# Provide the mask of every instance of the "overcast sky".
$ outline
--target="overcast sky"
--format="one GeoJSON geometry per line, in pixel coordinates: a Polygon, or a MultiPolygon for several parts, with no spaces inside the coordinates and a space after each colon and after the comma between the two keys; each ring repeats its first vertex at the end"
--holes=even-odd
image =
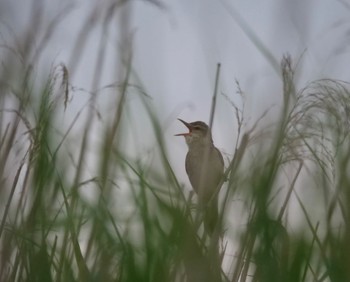
{"type": "MultiPolygon", "coordinates": [[[[75,70],[69,69],[73,86],[91,91],[99,45],[104,39],[106,54],[101,77],[96,88],[120,81],[117,69],[123,66],[119,52],[126,38],[132,38],[133,68],[140,78],[161,121],[175,170],[180,174],[184,174],[183,164],[186,148],[184,140],[172,136],[184,130],[183,125],[176,121],[177,117],[190,121],[201,120],[208,122],[217,62],[221,64],[219,94],[213,131],[215,144],[230,157],[237,132],[233,108],[221,94],[225,94],[240,106],[241,102],[236,94],[237,89],[235,80],[239,81],[240,85],[246,96],[246,118],[255,121],[266,108],[273,106],[272,114],[281,100],[281,82],[278,71],[278,64],[284,54],[289,53],[297,66],[297,86],[302,87],[311,80],[328,77],[349,81],[350,8],[346,1],[312,0],[261,0],[242,1],[196,0],[158,1],[159,5],[150,4],[146,1],[130,1],[117,9],[107,30],[103,31],[103,21],[113,1],[105,1],[0,0],[0,26],[2,46],[18,46],[23,38],[30,34],[34,45],[42,38],[54,17],[62,13],[61,19],[56,25],[38,61],[38,73],[45,73],[52,64],[64,63],[68,67],[73,66],[73,48],[82,29],[93,14],[96,21],[89,26],[87,41],[78,53],[80,58],[75,70]],[[42,18],[37,27],[33,29],[33,13],[42,8],[42,18]]],[[[137,98],[132,96],[127,101],[138,137],[146,137],[130,142],[141,151],[151,145],[147,141],[152,133],[137,98]]],[[[73,98],[63,120],[67,125],[90,96],[86,93],[71,93],[73,98]]],[[[114,110],[108,105],[110,92],[99,95],[99,109],[101,113],[114,110]]],[[[9,54],[7,50],[1,50],[2,58],[9,54]]]]}

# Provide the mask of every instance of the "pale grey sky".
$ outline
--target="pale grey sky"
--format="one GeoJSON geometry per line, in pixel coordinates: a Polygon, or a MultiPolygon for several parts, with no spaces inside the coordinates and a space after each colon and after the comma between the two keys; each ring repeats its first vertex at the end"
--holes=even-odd
{"type": "MultiPolygon", "coordinates": [[[[14,0],[10,1],[2,0],[0,4],[1,23],[0,27],[2,44],[14,46],[30,33],[37,35],[32,42],[36,46],[47,29],[51,20],[69,6],[45,46],[39,60],[38,74],[47,72],[50,66],[62,62],[69,67],[73,48],[83,26],[92,14],[96,20],[88,29],[88,39],[81,50],[79,64],[71,78],[71,84],[79,88],[91,90],[99,44],[105,38],[106,52],[99,88],[119,80],[114,69],[122,66],[118,50],[124,39],[120,33],[119,18],[128,12],[129,16],[127,31],[133,34],[133,67],[141,79],[164,126],[166,140],[174,153],[171,157],[178,172],[183,174],[182,163],[186,148],[184,142],[172,136],[184,128],[175,119],[179,117],[189,121],[200,120],[208,121],[217,63],[222,63],[219,92],[223,92],[240,105],[236,92],[235,78],[239,81],[247,100],[246,104],[247,116],[253,121],[267,108],[273,105],[277,111],[281,95],[281,82],[275,68],[263,53],[264,48],[279,62],[283,54],[290,53],[295,63],[299,61],[297,73],[299,87],[314,79],[328,77],[349,80],[348,68],[350,32],[350,9],[340,1],[314,0],[281,1],[277,0],[228,1],[198,0],[160,1],[162,9],[143,1],[131,1],[127,9],[125,4],[116,11],[112,22],[101,38],[104,16],[113,1],[66,1],[36,0],[28,1],[14,0]],[[31,15],[42,8],[42,18],[36,30],[31,29],[31,15]]],[[[217,103],[217,112],[213,130],[216,143],[223,151],[231,154],[236,131],[233,109],[223,96],[219,95],[217,103]]],[[[131,95],[128,101],[138,134],[149,137],[153,133],[144,123],[144,116],[137,98],[131,95]]],[[[89,97],[86,92],[72,93],[73,97],[63,122],[68,124],[89,97]]],[[[109,106],[109,94],[106,90],[99,97],[100,112],[113,111],[109,106]]],[[[143,144],[133,144],[139,148],[151,146],[142,138],[143,144]]],[[[2,57],[9,51],[2,49],[2,57]]]]}

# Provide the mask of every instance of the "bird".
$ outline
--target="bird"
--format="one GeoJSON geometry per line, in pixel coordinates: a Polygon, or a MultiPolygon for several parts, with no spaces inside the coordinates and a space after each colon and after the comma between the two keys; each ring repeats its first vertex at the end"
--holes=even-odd
{"type": "Polygon", "coordinates": [[[204,215],[203,217],[204,227],[207,232],[211,235],[217,227],[218,219],[218,194],[220,187],[218,187],[224,175],[224,160],[220,151],[214,145],[210,128],[207,124],[201,121],[197,121],[188,123],[181,119],[177,119],[181,122],[188,128],[189,132],[177,134],[174,136],[184,136],[188,149],[185,161],[185,169],[193,189],[196,193],[198,197],[198,204],[204,215]]]}

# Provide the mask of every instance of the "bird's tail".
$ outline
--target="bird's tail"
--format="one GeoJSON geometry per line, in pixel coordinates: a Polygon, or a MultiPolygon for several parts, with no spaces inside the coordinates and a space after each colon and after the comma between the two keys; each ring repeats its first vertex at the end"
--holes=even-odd
{"type": "Polygon", "coordinates": [[[211,200],[208,204],[204,212],[204,217],[203,219],[204,223],[204,227],[207,233],[211,236],[214,232],[214,231],[219,230],[219,224],[218,205],[218,200],[216,196],[215,198],[211,199],[211,200]]]}

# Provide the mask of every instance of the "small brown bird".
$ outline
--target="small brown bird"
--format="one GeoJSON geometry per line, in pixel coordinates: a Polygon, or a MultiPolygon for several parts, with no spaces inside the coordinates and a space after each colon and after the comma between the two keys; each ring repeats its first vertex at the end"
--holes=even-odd
{"type": "Polygon", "coordinates": [[[176,136],[184,136],[188,147],[188,152],[186,156],[185,167],[191,184],[198,197],[199,207],[204,210],[204,224],[206,231],[212,234],[216,227],[218,215],[218,189],[220,189],[219,185],[224,173],[224,160],[219,150],[214,146],[210,129],[208,125],[201,121],[189,123],[179,119],[190,131],[187,133],[176,134],[176,136]]]}

